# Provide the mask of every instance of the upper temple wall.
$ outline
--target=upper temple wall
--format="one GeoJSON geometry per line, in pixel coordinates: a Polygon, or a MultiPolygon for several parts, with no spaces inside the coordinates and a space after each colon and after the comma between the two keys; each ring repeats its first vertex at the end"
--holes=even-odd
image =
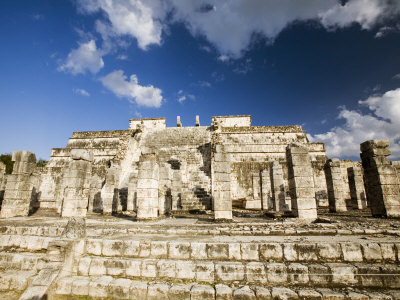
{"type": "Polygon", "coordinates": [[[250,127],[251,125],[251,116],[249,115],[243,115],[241,116],[216,116],[212,117],[212,124],[216,124],[217,123],[222,127],[250,127]]]}
{"type": "Polygon", "coordinates": [[[140,126],[143,126],[144,129],[162,129],[166,128],[166,119],[164,118],[147,118],[145,119],[130,119],[129,122],[130,122],[129,127],[131,129],[137,129],[139,125],[140,126]]]}

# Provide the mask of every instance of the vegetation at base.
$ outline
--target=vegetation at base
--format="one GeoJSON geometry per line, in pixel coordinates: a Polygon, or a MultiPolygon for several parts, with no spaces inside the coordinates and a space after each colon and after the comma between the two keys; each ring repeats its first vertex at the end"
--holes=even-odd
{"type": "Polygon", "coordinates": [[[14,162],[12,160],[12,155],[8,153],[6,154],[1,154],[0,157],[0,161],[4,163],[6,167],[6,174],[11,174],[13,169],[14,162]]]}
{"type": "MultiPolygon", "coordinates": [[[[12,155],[9,153],[5,153],[7,154],[1,154],[0,157],[0,161],[4,163],[6,167],[6,174],[11,174],[13,169],[14,162],[12,160],[12,155]]],[[[48,161],[45,160],[41,158],[37,161],[37,167],[45,167],[48,161]]]]}

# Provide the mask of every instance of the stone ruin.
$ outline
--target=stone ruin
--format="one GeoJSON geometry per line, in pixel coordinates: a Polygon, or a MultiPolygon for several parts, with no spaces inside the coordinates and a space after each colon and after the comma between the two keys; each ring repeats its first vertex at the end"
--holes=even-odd
{"type": "Polygon", "coordinates": [[[49,162],[42,168],[36,167],[36,154],[26,151],[14,151],[12,158],[14,165],[12,174],[6,175],[4,165],[0,163],[0,296],[9,299],[73,299],[77,298],[114,299],[400,299],[400,162],[390,161],[387,140],[372,140],[361,143],[361,162],[327,158],[324,143],[310,143],[302,126],[251,126],[251,116],[214,116],[210,126],[201,126],[197,115],[193,126],[184,126],[178,116],[177,127],[166,127],[166,119],[131,119],[128,130],[81,132],[74,132],[66,147],[52,149],[49,162]]]}

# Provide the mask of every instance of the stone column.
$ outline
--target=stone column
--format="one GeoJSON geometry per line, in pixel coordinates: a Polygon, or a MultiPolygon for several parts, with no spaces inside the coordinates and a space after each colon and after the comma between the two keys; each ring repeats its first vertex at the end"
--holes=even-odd
{"type": "Polygon", "coordinates": [[[165,162],[159,170],[159,190],[158,197],[159,195],[158,201],[159,215],[162,215],[169,214],[171,210],[171,187],[172,169],[171,169],[169,164],[165,162]]]}
{"type": "Polygon", "coordinates": [[[357,209],[363,209],[367,207],[366,199],[365,195],[363,177],[362,171],[360,167],[351,167],[347,169],[348,173],[349,185],[351,198],[353,203],[357,209]]]}
{"type": "Polygon", "coordinates": [[[158,217],[158,197],[159,175],[159,167],[155,153],[149,154],[142,154],[139,161],[138,179],[137,188],[137,219],[153,219],[158,217]]]}
{"type": "Polygon", "coordinates": [[[311,160],[307,149],[302,144],[294,143],[287,146],[286,150],[286,154],[288,165],[288,176],[289,186],[292,202],[292,211],[297,218],[304,219],[316,219],[317,217],[316,201],[315,197],[313,177],[313,172],[311,164],[311,160]]]}
{"type": "Polygon", "coordinates": [[[92,170],[92,166],[93,156],[91,152],[81,149],[71,149],[71,161],[64,176],[64,190],[62,210],[61,217],[85,217],[87,213],[88,203],[90,188],[90,181],[92,170]]]}
{"type": "Polygon", "coordinates": [[[196,127],[200,126],[200,124],[199,115],[196,115],[195,121],[195,125],[196,127]]]}
{"type": "Polygon", "coordinates": [[[261,193],[262,209],[264,210],[268,210],[273,208],[272,199],[272,192],[271,183],[270,170],[262,170],[261,173],[261,193]]]}
{"type": "Polygon", "coordinates": [[[260,178],[260,172],[256,172],[252,174],[252,189],[253,193],[252,197],[248,197],[248,199],[246,199],[246,203],[245,208],[248,209],[261,209],[261,196],[260,191],[261,193],[260,178]]]}
{"type": "Polygon", "coordinates": [[[343,212],[347,211],[345,196],[344,189],[344,182],[343,177],[341,172],[340,159],[329,159],[325,165],[325,173],[327,185],[328,192],[329,210],[332,212],[343,212]]]}
{"type": "Polygon", "coordinates": [[[364,175],[367,199],[373,216],[377,216],[400,217],[400,191],[399,180],[395,169],[387,158],[391,153],[388,148],[389,144],[389,140],[369,140],[360,145],[362,163],[364,170],[364,175]]]}
{"type": "Polygon", "coordinates": [[[4,197],[4,193],[6,180],[6,167],[4,163],[0,162],[0,207],[4,197]]]}
{"type": "Polygon", "coordinates": [[[118,212],[119,192],[118,188],[119,180],[120,170],[119,166],[113,165],[107,170],[105,183],[101,191],[101,196],[103,204],[103,214],[110,214],[118,212]]]}
{"type": "Polygon", "coordinates": [[[36,157],[34,153],[26,151],[14,151],[12,155],[12,160],[14,163],[12,174],[8,175],[1,212],[1,218],[7,218],[17,216],[28,216],[31,202],[35,198],[34,183],[35,179],[33,173],[36,168],[36,157]]]}
{"type": "Polygon", "coordinates": [[[102,211],[101,194],[101,190],[103,186],[103,179],[98,176],[97,174],[93,174],[93,169],[92,172],[92,176],[90,180],[90,188],[89,201],[88,212],[97,212],[97,213],[102,211]]]}
{"type": "Polygon", "coordinates": [[[131,173],[129,177],[128,188],[127,211],[133,211],[137,209],[137,182],[138,172],[136,169],[135,171],[131,173]]]}
{"type": "Polygon", "coordinates": [[[224,146],[218,143],[215,147],[215,151],[212,155],[212,189],[213,203],[214,215],[215,219],[232,219],[232,204],[230,188],[230,158],[229,154],[225,152],[224,146]]]}
{"type": "Polygon", "coordinates": [[[271,163],[272,190],[273,194],[273,209],[278,212],[280,211],[284,211],[286,206],[285,203],[285,188],[283,175],[283,171],[282,167],[280,163],[276,161],[275,161],[271,163]]]}
{"type": "Polygon", "coordinates": [[[172,188],[171,192],[172,202],[172,211],[177,210],[182,208],[182,177],[181,170],[179,169],[173,169],[172,172],[173,172],[172,177],[172,188]]]}

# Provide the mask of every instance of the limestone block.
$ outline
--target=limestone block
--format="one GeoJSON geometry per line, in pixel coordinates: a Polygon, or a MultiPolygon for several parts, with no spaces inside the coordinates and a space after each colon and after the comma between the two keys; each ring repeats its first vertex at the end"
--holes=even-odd
{"type": "Polygon", "coordinates": [[[250,283],[255,284],[259,284],[263,285],[267,283],[267,277],[264,264],[259,262],[249,262],[246,266],[246,272],[247,282],[250,283]]]}
{"type": "Polygon", "coordinates": [[[244,265],[240,263],[234,262],[219,262],[215,264],[215,277],[217,281],[227,282],[230,281],[240,281],[244,279],[244,265]]]}
{"type": "Polygon", "coordinates": [[[332,275],[332,282],[333,284],[344,285],[348,284],[349,285],[354,285],[358,283],[356,276],[357,270],[354,266],[346,264],[334,263],[329,263],[326,265],[330,268],[332,275]]]}
{"type": "Polygon", "coordinates": [[[243,260],[253,260],[257,261],[259,260],[258,245],[259,244],[253,243],[241,243],[241,256],[243,260]]]}
{"type": "Polygon", "coordinates": [[[57,281],[56,294],[63,295],[67,295],[71,294],[73,278],[71,277],[64,277],[58,280],[57,281]]]}
{"type": "Polygon", "coordinates": [[[141,272],[142,262],[139,260],[127,260],[125,266],[125,272],[127,276],[134,277],[139,277],[141,276],[141,272]]]}
{"type": "Polygon", "coordinates": [[[141,275],[142,277],[151,278],[156,278],[157,276],[157,262],[156,260],[148,259],[144,259],[143,261],[142,259],[141,271],[141,275]]]}
{"type": "Polygon", "coordinates": [[[151,299],[155,300],[162,299],[168,299],[168,297],[169,285],[164,283],[154,283],[148,285],[148,290],[147,299],[151,299]]]}
{"type": "Polygon", "coordinates": [[[91,239],[87,239],[89,240],[86,240],[86,250],[88,254],[90,254],[100,256],[102,252],[102,240],[91,239]]]}
{"type": "Polygon", "coordinates": [[[322,294],[322,298],[325,299],[329,299],[342,300],[346,299],[346,296],[342,293],[329,289],[321,289],[323,288],[317,290],[322,294]]]}
{"type": "Polygon", "coordinates": [[[167,242],[165,241],[152,241],[151,244],[151,255],[152,257],[161,258],[166,258],[167,256],[167,242]]]}
{"type": "Polygon", "coordinates": [[[297,261],[298,259],[298,254],[296,249],[295,244],[289,243],[284,243],[283,246],[284,260],[289,261],[297,261]]]}
{"type": "Polygon", "coordinates": [[[193,285],[191,289],[191,299],[196,300],[214,300],[215,298],[215,291],[213,287],[206,285],[193,285]]]}
{"type": "Polygon", "coordinates": [[[195,271],[196,273],[196,278],[197,282],[214,282],[214,263],[210,261],[205,261],[207,262],[197,262],[195,271]]]}
{"type": "Polygon", "coordinates": [[[191,251],[190,244],[189,242],[170,242],[168,246],[169,248],[169,258],[174,259],[188,259],[190,256],[191,251]]]}
{"type": "Polygon", "coordinates": [[[233,299],[232,290],[229,286],[222,284],[216,284],[215,287],[215,300],[231,300],[233,299]]]}
{"type": "Polygon", "coordinates": [[[311,282],[317,285],[327,285],[331,282],[331,277],[330,272],[328,267],[320,264],[313,264],[309,265],[309,276],[310,282],[311,282]]]}
{"type": "Polygon", "coordinates": [[[396,261],[396,253],[394,244],[388,243],[380,243],[381,252],[382,254],[382,258],[386,261],[396,261]]]}
{"type": "Polygon", "coordinates": [[[220,243],[216,244],[212,243],[208,243],[207,246],[207,254],[209,259],[220,259],[224,260],[228,259],[228,244],[224,243],[220,243]]]}
{"type": "Polygon", "coordinates": [[[196,265],[192,262],[194,261],[176,261],[176,265],[175,263],[176,269],[176,278],[180,279],[184,279],[191,280],[195,278],[196,272],[195,273],[196,265]]]}
{"type": "Polygon", "coordinates": [[[248,300],[255,300],[256,298],[254,291],[249,288],[250,287],[246,285],[233,291],[233,299],[248,300]]]}
{"type": "Polygon", "coordinates": [[[91,262],[88,273],[91,276],[102,276],[107,274],[107,270],[105,264],[104,265],[105,261],[102,259],[95,258],[97,259],[92,259],[91,262]]]}
{"type": "Polygon", "coordinates": [[[109,296],[108,291],[108,286],[111,282],[114,279],[110,276],[102,276],[91,282],[89,284],[89,296],[92,297],[105,298],[109,296]]]}
{"type": "Polygon", "coordinates": [[[121,277],[125,275],[126,263],[126,261],[117,259],[108,259],[104,261],[104,265],[106,268],[107,275],[116,276],[121,276],[121,277]]]}
{"type": "Polygon", "coordinates": [[[196,242],[192,242],[191,245],[191,258],[194,259],[207,259],[208,255],[207,257],[206,245],[207,245],[206,243],[196,242]]]}
{"type": "Polygon", "coordinates": [[[123,256],[124,254],[125,249],[125,245],[123,241],[119,240],[103,240],[103,244],[102,253],[104,256],[123,256]]]}
{"type": "Polygon", "coordinates": [[[175,261],[173,260],[158,260],[157,264],[157,268],[159,277],[164,278],[175,278],[176,274],[176,270],[175,261]]]}
{"type": "Polygon", "coordinates": [[[341,245],[343,256],[344,261],[353,262],[359,262],[363,261],[363,256],[361,250],[360,244],[354,243],[342,243],[341,245]]]}
{"type": "Polygon", "coordinates": [[[309,282],[308,267],[304,265],[296,263],[293,263],[288,266],[288,276],[291,283],[296,284],[306,284],[309,282]]]}
{"type": "Polygon", "coordinates": [[[88,295],[89,291],[89,282],[90,282],[89,278],[85,277],[80,277],[76,276],[73,281],[72,286],[71,294],[73,295],[80,296],[84,296],[88,295]]]}
{"type": "Polygon", "coordinates": [[[271,294],[273,299],[281,300],[292,299],[298,299],[298,297],[297,293],[292,290],[288,288],[278,287],[273,287],[272,290],[271,294]]]}
{"type": "Polygon", "coordinates": [[[91,258],[89,257],[84,257],[79,260],[78,273],[78,275],[85,276],[89,275],[88,274],[89,268],[91,262],[91,258]]]}
{"type": "Polygon", "coordinates": [[[357,264],[356,266],[358,270],[357,278],[359,278],[361,285],[365,287],[382,287],[383,285],[383,277],[376,274],[380,274],[380,270],[379,266],[368,264],[357,264]]]}
{"type": "Polygon", "coordinates": [[[147,282],[133,280],[130,286],[130,295],[131,299],[135,300],[139,300],[146,299],[147,297],[147,282]]]}
{"type": "Polygon", "coordinates": [[[316,246],[315,244],[299,243],[297,246],[298,260],[301,261],[309,262],[312,261],[317,261],[318,259],[316,252],[316,246]]]}
{"type": "Polygon", "coordinates": [[[277,262],[282,261],[283,253],[282,245],[278,243],[270,243],[266,244],[260,244],[259,248],[260,254],[260,259],[264,261],[275,261],[277,262]]]}
{"type": "Polygon", "coordinates": [[[71,158],[75,160],[80,160],[91,161],[89,162],[93,161],[93,153],[90,151],[83,149],[71,149],[70,154],[71,158]]]}
{"type": "Polygon", "coordinates": [[[298,291],[299,299],[303,299],[306,300],[306,299],[313,300],[318,300],[322,299],[321,294],[314,290],[308,289],[303,289],[298,291]]]}
{"type": "Polygon", "coordinates": [[[269,263],[271,264],[267,264],[267,272],[268,282],[274,284],[282,284],[286,282],[287,282],[287,268],[285,264],[281,263],[269,263]]]}
{"type": "Polygon", "coordinates": [[[241,260],[241,244],[239,243],[231,243],[233,242],[229,243],[229,260],[241,260]]]}
{"type": "Polygon", "coordinates": [[[319,243],[317,246],[318,256],[325,261],[333,261],[340,260],[342,254],[342,250],[341,249],[340,244],[332,243],[319,243]]]}
{"type": "Polygon", "coordinates": [[[171,286],[168,292],[168,299],[173,300],[190,299],[190,290],[192,286],[189,284],[175,284],[171,286]]]}
{"type": "Polygon", "coordinates": [[[119,299],[125,299],[129,298],[130,288],[132,282],[128,279],[122,278],[118,278],[111,281],[108,286],[108,296],[119,299]]]}
{"type": "Polygon", "coordinates": [[[279,162],[275,161],[271,163],[271,173],[272,191],[273,203],[273,207],[275,211],[283,211],[288,209],[286,209],[285,200],[285,187],[283,175],[282,167],[279,162]]]}
{"type": "Polygon", "coordinates": [[[256,286],[255,289],[256,299],[266,300],[270,300],[272,299],[271,292],[270,290],[264,287],[256,286]]]}
{"type": "Polygon", "coordinates": [[[140,241],[139,253],[138,256],[141,257],[149,257],[150,255],[151,249],[151,245],[150,241],[140,241]]]}
{"type": "Polygon", "coordinates": [[[381,249],[380,245],[376,243],[369,243],[367,244],[362,244],[362,250],[365,260],[371,262],[381,261],[382,260],[382,256],[381,249]]]}

